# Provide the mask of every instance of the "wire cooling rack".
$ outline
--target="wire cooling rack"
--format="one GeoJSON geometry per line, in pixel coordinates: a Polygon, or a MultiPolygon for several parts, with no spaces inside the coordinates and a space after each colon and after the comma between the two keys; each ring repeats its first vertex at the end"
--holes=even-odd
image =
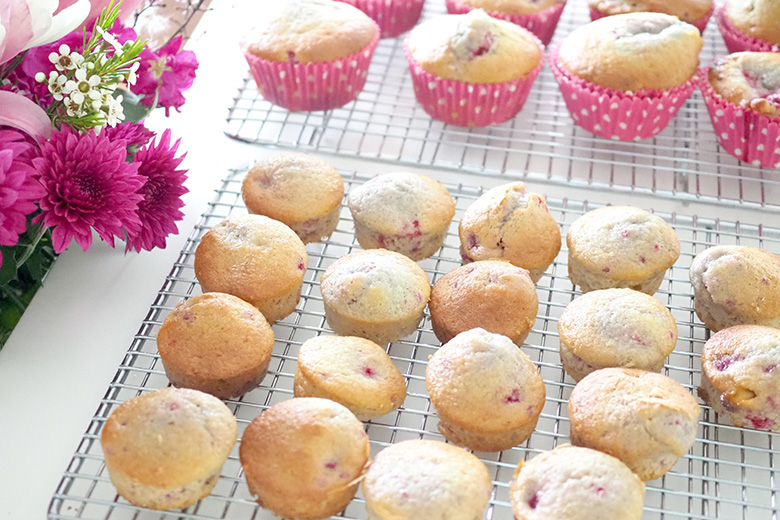
{"type": "MultiPolygon", "coordinates": [[[[238,443],[226,463],[212,494],[186,510],[171,512],[152,511],[132,506],[118,496],[107,475],[99,442],[100,429],[108,416],[119,404],[139,394],[169,385],[158,355],[155,337],[166,315],[178,302],[201,292],[193,271],[194,252],[203,234],[228,215],[246,213],[239,191],[247,169],[232,170],[192,233],[150,309],[104,397],[54,495],[49,510],[50,520],[75,518],[95,520],[210,519],[251,520],[274,517],[258,507],[250,495],[238,460],[238,443]]],[[[775,452],[780,446],[780,434],[753,431],[722,424],[711,409],[704,405],[695,445],[666,476],[648,483],[643,519],[712,519],[777,520],[778,514],[775,452]]],[[[507,488],[519,461],[568,441],[567,401],[574,382],[561,370],[558,352],[557,320],[565,307],[577,294],[567,276],[567,255],[565,247],[538,284],[539,310],[535,325],[522,349],[536,364],[544,380],[547,399],[535,433],[523,445],[498,453],[477,453],[491,472],[495,487],[484,519],[512,520],[507,488]]],[[[674,214],[658,214],[674,226],[682,244],[681,258],[669,271],[657,296],[670,310],[678,323],[679,339],[675,350],[669,357],[664,371],[695,394],[700,378],[700,352],[708,333],[695,316],[688,269],[694,256],[713,244],[742,244],[780,252],[780,229],[674,214]]],[[[321,333],[332,333],[326,324],[319,287],[320,274],[336,259],[358,248],[349,211],[343,207],[338,228],[327,241],[307,245],[309,264],[305,277],[302,298],[295,313],[272,326],[276,339],[271,367],[262,385],[240,399],[226,401],[239,422],[239,437],[249,422],[270,405],[291,398],[297,351],[302,342],[321,333]]],[[[416,333],[387,346],[388,353],[405,376],[409,392],[401,409],[365,423],[373,456],[385,446],[407,439],[425,438],[443,440],[437,429],[437,419],[425,389],[426,360],[439,347],[427,315],[416,333]]],[[[419,262],[433,282],[460,264],[457,222],[465,209],[481,194],[481,189],[463,185],[447,185],[456,201],[457,213],[442,248],[431,258],[419,262]]],[[[548,198],[548,204],[564,235],[575,218],[599,205],[574,200],[548,198]]],[[[361,492],[341,515],[349,519],[367,518],[361,492]]],[[[347,191],[370,178],[366,174],[344,171],[347,191]]]]}
{"type": "MultiPolygon", "coordinates": [[[[523,110],[512,121],[480,129],[465,129],[432,120],[416,102],[403,49],[403,38],[381,40],[376,50],[365,87],[355,102],[329,112],[291,112],[266,102],[258,93],[254,82],[248,75],[241,83],[229,113],[225,133],[243,141],[358,156],[377,160],[461,170],[470,173],[516,178],[677,198],[780,210],[780,172],[744,164],[720,148],[699,90],[695,92],[661,135],[632,144],[599,138],[573,124],[549,67],[545,66],[533,87],[523,110]]],[[[586,2],[572,0],[566,5],[552,44],[589,19],[586,2]]],[[[705,45],[699,60],[704,66],[717,57],[728,54],[713,17],[704,33],[705,45]]],[[[427,0],[423,18],[445,13],[443,0],[427,0]]]]}

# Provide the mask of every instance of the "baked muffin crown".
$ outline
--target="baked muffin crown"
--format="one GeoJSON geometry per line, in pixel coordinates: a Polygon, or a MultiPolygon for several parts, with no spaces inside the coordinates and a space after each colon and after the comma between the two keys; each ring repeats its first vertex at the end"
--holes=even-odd
{"type": "Polygon", "coordinates": [[[358,9],[346,3],[327,0],[286,0],[282,2],[267,2],[268,8],[260,22],[242,41],[242,45],[248,52],[266,60],[281,62],[291,61],[306,64],[331,61],[351,55],[368,46],[376,34],[376,26],[372,19],[358,9]]]}
{"type": "Polygon", "coordinates": [[[775,0],[727,0],[726,5],[726,16],[733,26],[744,34],[774,44],[780,44],[780,4],[775,0]]]}
{"type": "Polygon", "coordinates": [[[562,64],[571,74],[595,85],[623,92],[636,92],[645,89],[666,90],[681,85],[695,76],[699,64],[698,55],[704,43],[697,28],[669,15],[658,13],[630,13],[601,18],[576,29],[565,38],[561,44],[559,53],[562,64]]]}
{"type": "Polygon", "coordinates": [[[606,15],[614,15],[635,12],[657,12],[675,16],[684,22],[691,23],[698,21],[712,11],[714,5],[713,0],[587,0],[590,8],[606,15]]]}
{"type": "Polygon", "coordinates": [[[543,57],[538,42],[531,33],[513,23],[493,18],[479,8],[463,15],[445,15],[430,19],[416,26],[409,35],[408,44],[410,53],[423,69],[441,78],[472,83],[499,83],[527,77],[543,57]]]}
{"type": "Polygon", "coordinates": [[[710,67],[708,79],[715,92],[732,103],[743,108],[772,117],[780,117],[780,53],[774,52],[738,52],[718,59],[710,67]]]}

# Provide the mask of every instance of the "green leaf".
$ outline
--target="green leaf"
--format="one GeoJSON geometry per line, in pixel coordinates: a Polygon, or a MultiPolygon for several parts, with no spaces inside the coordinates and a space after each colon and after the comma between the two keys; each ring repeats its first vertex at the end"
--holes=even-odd
{"type": "Polygon", "coordinates": [[[123,97],[122,101],[123,111],[125,117],[124,121],[129,122],[134,122],[138,123],[148,117],[154,109],[154,106],[150,107],[142,104],[141,99],[145,96],[128,91],[115,91],[115,96],[121,94],[123,97]]]}
{"type": "Polygon", "coordinates": [[[16,277],[16,273],[17,271],[14,259],[15,259],[15,246],[0,246],[0,252],[2,252],[3,262],[0,266],[0,285],[4,285],[8,283],[16,277]]]}

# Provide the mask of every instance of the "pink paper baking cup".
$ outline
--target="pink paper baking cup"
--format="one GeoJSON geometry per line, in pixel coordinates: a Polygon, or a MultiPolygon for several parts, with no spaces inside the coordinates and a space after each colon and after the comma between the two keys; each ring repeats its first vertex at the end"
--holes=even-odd
{"type": "MultiPolygon", "coordinates": [[[[705,16],[698,20],[690,23],[699,29],[700,33],[702,33],[706,27],[709,20],[715,11],[714,6],[705,16]]],[[[590,16],[592,21],[602,18],[606,15],[605,14],[597,10],[590,8],[590,16]]]]}
{"type": "Polygon", "coordinates": [[[373,40],[366,48],[349,56],[328,62],[306,64],[290,62],[274,62],[255,56],[244,49],[244,54],[249,64],[250,70],[260,93],[267,101],[292,111],[308,111],[327,110],[340,107],[354,100],[365,85],[369,65],[380,36],[380,31],[377,25],[373,40]]]}
{"type": "Polygon", "coordinates": [[[465,127],[482,127],[504,122],[515,117],[522,108],[527,98],[531,88],[544,63],[544,49],[541,41],[535,38],[540,51],[540,60],[536,67],[530,71],[527,78],[492,84],[488,83],[482,84],[442,79],[424,70],[410,54],[407,40],[404,46],[404,51],[409,64],[416,98],[425,111],[433,118],[449,124],[465,127]]]}
{"type": "Polygon", "coordinates": [[[743,34],[731,24],[726,14],[726,5],[719,7],[716,14],[716,21],[729,53],[746,51],[763,52],[780,52],[780,45],[774,45],[768,42],[743,34]]]}
{"type": "Polygon", "coordinates": [[[572,118],[577,125],[599,136],[615,140],[632,141],[653,137],[662,131],[668,124],[698,85],[700,73],[686,83],[668,90],[661,91],[650,89],[630,94],[595,85],[572,75],[564,68],[559,59],[559,44],[548,53],[551,68],[572,118]]]}
{"type": "Polygon", "coordinates": [[[390,38],[395,37],[411,29],[420,18],[425,0],[339,0],[354,6],[372,18],[381,28],[381,38],[390,38]]]}
{"type": "MultiPolygon", "coordinates": [[[[511,22],[521,26],[527,29],[539,38],[545,46],[549,43],[552,38],[565,4],[565,0],[564,2],[555,5],[538,13],[526,15],[516,15],[506,14],[494,11],[486,10],[486,13],[493,17],[511,22]]],[[[470,6],[459,0],[446,0],[446,6],[449,13],[454,14],[464,14],[474,9],[474,7],[470,6]]]]}
{"type": "Polygon", "coordinates": [[[709,70],[706,68],[700,86],[717,138],[722,148],[730,154],[740,160],[756,166],[767,168],[780,168],[780,117],[771,117],[746,110],[723,98],[716,93],[707,79],[709,70]]]}

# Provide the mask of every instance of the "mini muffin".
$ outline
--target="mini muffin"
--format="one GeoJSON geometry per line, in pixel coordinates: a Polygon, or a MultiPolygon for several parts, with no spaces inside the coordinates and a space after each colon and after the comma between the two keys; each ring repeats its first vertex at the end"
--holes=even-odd
{"type": "Polygon", "coordinates": [[[381,249],[354,252],[339,259],[328,267],[321,277],[321,290],[327,322],[335,333],[344,336],[357,336],[382,344],[395,341],[414,332],[422,318],[424,309],[430,296],[430,285],[426,274],[417,264],[405,256],[398,253],[381,249]]]}
{"type": "Polygon", "coordinates": [[[132,398],[113,411],[102,428],[101,444],[109,476],[118,493],[133,505],[159,510],[182,509],[208,495],[217,483],[221,470],[237,439],[237,423],[231,411],[222,401],[211,395],[194,390],[169,387],[132,398]]]}
{"type": "Polygon", "coordinates": [[[694,25],[702,33],[714,9],[714,0],[587,0],[591,11],[591,18],[595,20],[601,17],[634,12],[657,12],[675,16],[684,22],[694,25]]]}
{"type": "Polygon", "coordinates": [[[274,334],[267,321],[257,308],[235,296],[216,292],[199,295],[179,303],[166,317],[157,335],[157,343],[161,360],[167,376],[174,386],[191,388],[212,394],[222,399],[241,396],[258,386],[266,374],[271,358],[274,342],[274,334]]]}
{"type": "Polygon", "coordinates": [[[738,325],[723,330],[710,337],[702,349],[702,377],[699,396],[721,416],[729,419],[735,426],[766,430],[780,430],[780,409],[778,405],[780,396],[780,330],[758,325],[738,325]]]}
{"type": "Polygon", "coordinates": [[[297,369],[294,381],[294,392],[296,397],[319,397],[329,399],[344,405],[361,420],[367,420],[384,415],[400,407],[406,397],[406,386],[404,378],[383,348],[371,341],[359,337],[318,336],[305,341],[301,346],[298,354],[297,369]]]}
{"type": "Polygon", "coordinates": [[[644,481],[654,480],[667,473],[681,456],[688,452],[695,442],[700,408],[695,399],[684,387],[669,377],[657,373],[627,368],[605,368],[591,373],[580,381],[571,392],[568,408],[571,422],[570,433],[572,444],[591,448],[613,455],[625,463],[644,481]]]}
{"type": "Polygon", "coordinates": [[[282,2],[269,2],[254,29],[241,41],[241,47],[261,95],[270,102],[293,111],[327,110],[339,107],[355,99],[364,86],[369,65],[380,36],[380,29],[370,17],[358,9],[346,3],[327,0],[290,0],[282,2]]]}
{"type": "Polygon", "coordinates": [[[691,263],[689,274],[694,293],[694,307],[697,315],[707,328],[714,331],[741,324],[754,324],[780,328],[780,257],[760,249],[744,246],[724,245],[711,247],[698,254],[691,263]]]}
{"type": "Polygon", "coordinates": [[[674,350],[678,335],[675,319],[663,304],[651,296],[631,289],[604,289],[590,292],[574,299],[564,310],[558,322],[560,342],[560,356],[564,370],[577,382],[595,370],[607,367],[624,367],[659,372],[663,369],[666,357],[674,350]]]}
{"type": "Polygon", "coordinates": [[[477,328],[459,334],[445,344],[430,358],[426,371],[426,385],[430,398],[439,418],[439,430],[449,441],[476,451],[501,451],[518,445],[526,440],[533,432],[545,402],[545,385],[533,362],[507,337],[477,328]]]}
{"type": "Polygon", "coordinates": [[[711,65],[706,80],[702,81],[701,88],[716,135],[722,148],[738,159],[762,167],[780,167],[780,61],[780,52],[739,52],[715,60],[711,65]]]}
{"type": "Polygon", "coordinates": [[[264,215],[284,223],[296,233],[304,243],[315,242],[330,235],[338,225],[342,199],[344,194],[344,185],[340,174],[327,162],[309,155],[298,153],[279,153],[261,160],[250,169],[242,185],[242,197],[249,212],[264,215]]]}
{"type": "Polygon", "coordinates": [[[439,279],[433,286],[429,308],[433,332],[442,343],[449,341],[458,334],[480,326],[490,332],[504,335],[519,346],[523,344],[535,322],[538,306],[538,299],[535,286],[526,270],[500,260],[484,260],[456,268],[439,279]]]}
{"type": "Polygon", "coordinates": [[[528,31],[513,23],[491,17],[480,9],[461,15],[445,15],[426,20],[412,30],[405,44],[405,52],[410,68],[416,98],[426,112],[435,119],[459,126],[485,126],[506,121],[514,117],[523,106],[531,87],[543,64],[544,56],[542,43],[528,31]]]}
{"type": "Polygon", "coordinates": [[[467,208],[460,221],[459,230],[461,256],[464,262],[491,259],[502,259],[528,270],[533,282],[537,283],[549,265],[553,262],[561,247],[561,231],[551,214],[543,196],[527,192],[525,184],[521,182],[514,182],[493,188],[482,195],[467,208]]]}
{"type": "Polygon", "coordinates": [[[719,10],[717,17],[718,25],[729,52],[752,51],[772,51],[777,52],[780,48],[780,4],[775,0],[727,0],[719,10]]]}
{"type": "Polygon", "coordinates": [[[369,459],[369,441],[362,424],[348,409],[333,401],[317,398],[295,398],[277,404],[264,411],[249,424],[242,437],[239,454],[249,490],[257,499],[258,504],[284,518],[304,520],[311,520],[329,517],[344,509],[354,496],[369,459]]]}
{"type": "Polygon", "coordinates": [[[627,206],[607,206],[586,213],[574,221],[567,235],[569,277],[573,285],[581,287],[582,292],[610,288],[629,288],[652,295],[658,290],[666,272],[678,259],[680,252],[679,238],[672,227],[662,219],[643,209],[627,206]]]}
{"type": "Polygon", "coordinates": [[[510,499],[515,520],[589,520],[598,519],[621,520],[639,520],[642,515],[645,491],[645,484],[622,462],[616,458],[596,450],[565,444],[538,455],[526,462],[520,462],[510,485],[510,499]]]}
{"type": "Polygon", "coordinates": [[[348,195],[347,202],[354,221],[356,238],[364,249],[383,248],[403,254],[416,261],[432,256],[442,245],[455,212],[455,204],[453,198],[444,186],[427,176],[408,172],[396,172],[377,176],[352,190],[348,195]]]}
{"type": "Polygon", "coordinates": [[[698,83],[698,55],[704,43],[697,28],[672,16],[660,13],[639,12],[605,17],[577,28],[564,39],[559,48],[553,49],[550,55],[551,66],[574,123],[599,136],[627,141],[651,137],[659,133],[683,105],[698,83]]]}
{"type": "Polygon", "coordinates": [[[463,14],[475,9],[483,9],[491,16],[517,24],[531,32],[546,46],[552,38],[567,0],[446,0],[447,11],[452,14],[463,14]]]}
{"type": "Polygon", "coordinates": [[[492,493],[492,482],[486,466],[474,455],[458,447],[442,442],[430,440],[407,440],[390,446],[380,451],[371,463],[362,482],[362,489],[368,512],[368,518],[373,520],[422,519],[473,520],[481,517],[492,493]]]}
{"type": "Polygon", "coordinates": [[[195,252],[194,265],[195,274],[204,292],[222,292],[234,295],[252,304],[261,311],[270,324],[281,319],[293,312],[300,298],[303,279],[308,263],[308,256],[303,242],[290,228],[280,222],[264,216],[251,214],[228,217],[204,234],[195,252]]]}
{"type": "Polygon", "coordinates": [[[340,0],[356,7],[372,18],[378,25],[381,31],[381,38],[394,38],[414,27],[421,15],[425,0],[340,0]]]}

